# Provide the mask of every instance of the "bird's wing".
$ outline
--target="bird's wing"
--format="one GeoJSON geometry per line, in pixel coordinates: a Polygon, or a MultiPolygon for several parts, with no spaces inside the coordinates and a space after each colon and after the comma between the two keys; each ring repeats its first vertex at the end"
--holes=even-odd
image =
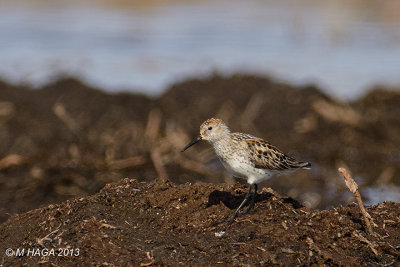
{"type": "Polygon", "coordinates": [[[312,165],[307,162],[300,162],[291,157],[286,155],[277,148],[268,142],[260,138],[252,137],[244,140],[249,148],[250,157],[250,161],[254,164],[255,168],[279,171],[299,169],[303,168],[307,168],[312,165]]]}

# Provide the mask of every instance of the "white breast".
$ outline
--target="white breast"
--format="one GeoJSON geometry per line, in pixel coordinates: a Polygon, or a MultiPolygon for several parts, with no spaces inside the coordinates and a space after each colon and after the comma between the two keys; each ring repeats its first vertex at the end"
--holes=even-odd
{"type": "Polygon", "coordinates": [[[246,178],[248,183],[252,184],[254,183],[258,183],[260,182],[268,179],[275,174],[275,173],[265,170],[257,168],[256,168],[251,164],[244,159],[245,158],[237,158],[225,160],[224,160],[220,158],[221,161],[226,170],[234,176],[240,178],[246,178]]]}
{"type": "Polygon", "coordinates": [[[220,158],[221,161],[226,170],[234,176],[240,178],[247,178],[246,171],[245,171],[247,168],[247,164],[244,163],[238,160],[231,159],[227,161],[223,160],[220,158]]]}

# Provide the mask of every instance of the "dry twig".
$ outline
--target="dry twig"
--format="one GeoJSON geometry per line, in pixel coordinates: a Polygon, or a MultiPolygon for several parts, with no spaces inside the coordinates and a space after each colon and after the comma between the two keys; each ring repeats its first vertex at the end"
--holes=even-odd
{"type": "Polygon", "coordinates": [[[160,110],[154,109],[149,112],[148,119],[146,129],[144,134],[150,147],[150,156],[156,171],[159,177],[163,179],[167,179],[167,173],[161,152],[158,145],[157,140],[160,134],[160,130],[162,118],[162,114],[160,110]]]}
{"type": "Polygon", "coordinates": [[[368,239],[364,237],[360,234],[359,234],[355,231],[354,230],[352,234],[355,238],[356,237],[362,242],[366,243],[371,250],[375,255],[376,256],[378,256],[378,253],[376,249],[375,250],[376,245],[368,240],[368,239]]]}
{"type": "Polygon", "coordinates": [[[315,111],[320,115],[327,120],[335,122],[339,122],[345,124],[355,126],[359,125],[361,121],[361,117],[355,110],[348,106],[342,106],[334,103],[330,103],[326,101],[321,99],[314,102],[312,106],[315,111]]]}
{"type": "Polygon", "coordinates": [[[110,168],[114,170],[118,170],[122,169],[136,166],[145,164],[146,163],[146,159],[144,157],[139,155],[140,156],[134,156],[118,160],[113,160],[108,163],[109,168],[110,168]]]}
{"type": "Polygon", "coordinates": [[[246,106],[239,119],[242,127],[247,128],[249,128],[252,124],[255,118],[256,118],[262,107],[264,102],[263,94],[261,93],[257,93],[259,94],[253,94],[246,106]]]}
{"type": "Polygon", "coordinates": [[[154,264],[155,262],[154,258],[152,257],[150,252],[146,252],[146,254],[147,258],[151,261],[146,263],[141,263],[140,266],[149,266],[154,264]]]}
{"type": "Polygon", "coordinates": [[[51,232],[44,237],[42,238],[37,238],[37,242],[40,246],[45,247],[44,244],[45,241],[49,241],[50,243],[54,241],[53,240],[52,238],[49,238],[60,230],[59,229],[58,227],[57,229],[51,232]]]}
{"type": "Polygon", "coordinates": [[[146,127],[144,136],[145,135],[148,141],[154,142],[157,138],[159,136],[162,118],[162,114],[160,110],[158,109],[152,109],[149,113],[146,127]]]}
{"type": "Polygon", "coordinates": [[[21,165],[23,162],[23,157],[19,155],[15,154],[10,154],[4,157],[5,158],[0,159],[0,170],[5,169],[11,166],[17,165],[21,165]]]}
{"type": "Polygon", "coordinates": [[[357,183],[354,181],[344,168],[339,168],[338,170],[344,177],[346,185],[349,189],[354,195],[358,203],[360,209],[362,213],[364,221],[368,230],[369,234],[373,235],[373,230],[371,224],[375,226],[376,226],[372,218],[366,210],[362,202],[361,196],[359,192],[357,183]]]}
{"type": "Polygon", "coordinates": [[[78,123],[71,115],[66,109],[64,105],[61,103],[58,102],[54,104],[53,109],[54,114],[61,120],[72,133],[78,136],[80,136],[80,128],[78,123]]]}
{"type": "Polygon", "coordinates": [[[163,159],[158,148],[153,148],[150,153],[151,158],[156,171],[159,178],[166,180],[168,179],[168,176],[166,168],[165,168],[163,159]]]}

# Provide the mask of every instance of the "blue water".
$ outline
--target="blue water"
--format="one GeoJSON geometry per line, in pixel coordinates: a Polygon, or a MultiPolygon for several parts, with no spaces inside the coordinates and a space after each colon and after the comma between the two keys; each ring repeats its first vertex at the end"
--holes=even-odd
{"type": "Polygon", "coordinates": [[[138,91],[153,95],[160,93],[171,83],[190,77],[206,76],[216,71],[226,75],[238,71],[267,75],[295,84],[317,83],[328,93],[344,99],[357,97],[373,85],[378,83],[400,86],[400,18],[383,8],[386,1],[376,7],[357,5],[360,1],[349,1],[354,5],[347,6],[345,1],[288,0],[284,1],[170,1],[166,4],[118,6],[108,6],[95,1],[86,3],[62,1],[17,1],[5,0],[0,5],[0,77],[14,83],[27,83],[38,87],[61,75],[74,75],[93,85],[109,91],[138,91]]]}
{"type": "Polygon", "coordinates": [[[367,201],[364,201],[366,205],[374,205],[378,203],[380,203],[384,201],[392,201],[400,203],[400,187],[396,185],[392,184],[387,184],[389,185],[381,185],[374,187],[367,187],[362,190],[363,194],[367,196],[367,201]]]}

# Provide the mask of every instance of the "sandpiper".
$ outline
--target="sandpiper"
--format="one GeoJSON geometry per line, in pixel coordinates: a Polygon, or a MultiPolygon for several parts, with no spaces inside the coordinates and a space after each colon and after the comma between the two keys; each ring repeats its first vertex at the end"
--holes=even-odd
{"type": "Polygon", "coordinates": [[[244,133],[233,133],[221,119],[211,118],[202,123],[199,136],[187,145],[182,151],[183,152],[190,147],[202,140],[208,141],[213,147],[215,152],[225,168],[234,176],[240,178],[246,178],[249,185],[248,192],[242,202],[228,221],[228,226],[232,223],[241,209],[249,199],[252,196],[249,206],[243,214],[247,213],[253,208],[257,192],[257,184],[270,178],[275,175],[289,172],[301,169],[310,169],[311,163],[298,161],[293,158],[286,155],[277,148],[268,142],[260,138],[244,133]],[[254,184],[254,193],[251,195],[251,190],[254,184]]]}

